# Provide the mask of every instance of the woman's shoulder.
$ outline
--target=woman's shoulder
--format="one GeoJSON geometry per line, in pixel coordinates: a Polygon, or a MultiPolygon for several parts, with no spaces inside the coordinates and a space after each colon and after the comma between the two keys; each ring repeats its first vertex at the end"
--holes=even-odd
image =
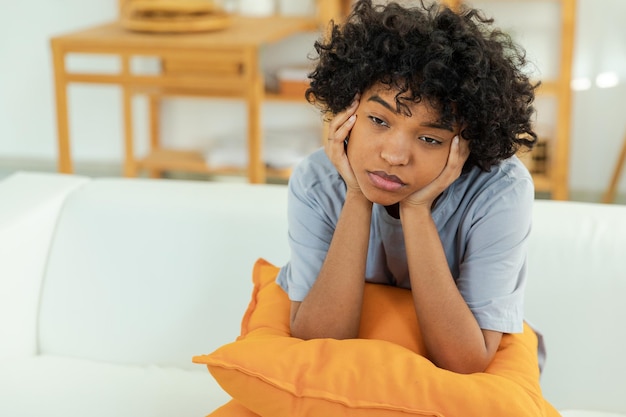
{"type": "Polygon", "coordinates": [[[458,185],[475,193],[489,192],[491,194],[513,189],[534,189],[532,176],[524,164],[515,155],[513,157],[506,159],[495,165],[488,171],[481,170],[479,167],[473,167],[461,177],[458,185]]]}
{"type": "Polygon", "coordinates": [[[505,176],[511,180],[514,181],[532,182],[532,177],[527,167],[516,155],[504,160],[496,166],[501,175],[505,176]]]}
{"type": "Polygon", "coordinates": [[[527,210],[531,207],[534,199],[534,183],[531,175],[526,167],[517,157],[513,156],[493,166],[488,172],[474,166],[466,172],[447,189],[441,205],[444,211],[448,210],[483,213],[493,207],[499,210],[509,207],[513,209],[527,210]]]}
{"type": "Polygon", "coordinates": [[[331,162],[328,158],[323,148],[319,148],[309,154],[297,164],[294,170],[294,173],[303,173],[323,171],[333,166],[331,162]]]}
{"type": "Polygon", "coordinates": [[[291,186],[296,186],[307,189],[314,188],[324,188],[329,186],[334,189],[339,184],[343,184],[343,181],[326,154],[322,147],[307,156],[295,166],[289,181],[291,186]]]}
{"type": "Polygon", "coordinates": [[[289,180],[289,186],[290,194],[301,200],[316,201],[324,205],[328,205],[332,206],[341,205],[345,197],[345,183],[322,148],[311,153],[295,167],[289,180]]]}

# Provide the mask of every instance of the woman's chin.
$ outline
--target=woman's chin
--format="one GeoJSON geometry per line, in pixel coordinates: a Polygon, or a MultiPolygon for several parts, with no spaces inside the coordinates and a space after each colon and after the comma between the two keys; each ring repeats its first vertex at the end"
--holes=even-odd
{"type": "Polygon", "coordinates": [[[368,189],[363,188],[361,189],[364,195],[367,199],[373,203],[378,204],[384,206],[390,206],[398,203],[402,200],[399,196],[391,193],[375,189],[371,189],[371,187],[366,188],[368,189]]]}

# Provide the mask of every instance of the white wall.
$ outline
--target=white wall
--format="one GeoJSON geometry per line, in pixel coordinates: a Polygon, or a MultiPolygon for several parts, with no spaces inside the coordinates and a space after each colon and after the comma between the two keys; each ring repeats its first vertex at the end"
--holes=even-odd
{"type": "MultiPolygon", "coordinates": [[[[26,2],[0,0],[0,160],[27,159],[56,160],[56,127],[49,38],[53,35],[112,20],[117,16],[117,2],[113,0],[34,0],[26,2]]],[[[593,82],[589,90],[574,92],[570,184],[572,190],[601,193],[607,185],[626,130],[626,43],[626,28],[622,23],[626,18],[626,0],[578,0],[578,17],[574,72],[574,78],[588,78],[593,82]],[[593,83],[596,76],[604,71],[613,71],[621,78],[617,87],[601,89],[593,83]]],[[[114,87],[75,85],[70,88],[70,120],[73,155],[77,162],[121,162],[122,154],[120,92],[114,87]]],[[[163,110],[163,140],[168,146],[199,148],[207,147],[212,137],[226,135],[241,136],[246,128],[242,102],[229,101],[177,99],[167,102],[163,110]]],[[[476,0],[475,4],[496,16],[500,25],[512,31],[515,37],[527,48],[529,57],[537,64],[537,73],[547,77],[556,73],[558,33],[555,21],[559,15],[557,6],[548,2],[509,2],[497,4],[490,0],[476,0]]],[[[312,129],[318,125],[319,114],[309,105],[269,103],[264,106],[265,126],[312,129]]],[[[305,62],[315,36],[303,35],[263,50],[264,64],[269,74],[282,63],[305,62]]],[[[145,102],[137,98],[135,105],[137,110],[136,127],[139,155],[146,151],[145,102]]],[[[540,102],[540,123],[550,119],[551,109],[540,102]]],[[[78,64],[97,66],[99,61],[84,59],[78,64]]],[[[626,193],[626,177],[620,183],[620,193],[626,193]]]]}

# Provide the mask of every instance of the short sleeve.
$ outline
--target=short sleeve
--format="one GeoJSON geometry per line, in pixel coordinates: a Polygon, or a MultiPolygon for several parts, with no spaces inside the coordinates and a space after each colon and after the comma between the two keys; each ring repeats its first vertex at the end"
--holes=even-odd
{"type": "Polygon", "coordinates": [[[523,329],[524,310],[523,312],[525,286],[526,282],[527,244],[531,228],[532,206],[534,199],[534,188],[530,178],[503,178],[498,188],[485,193],[476,200],[469,221],[464,222],[464,255],[460,263],[457,285],[461,293],[482,329],[494,330],[506,333],[520,333],[523,329]]]}
{"type": "Polygon", "coordinates": [[[288,241],[290,246],[291,254],[289,262],[282,267],[278,274],[276,282],[285,290],[292,301],[301,301],[305,298],[317,277],[327,254],[345,197],[345,186],[341,178],[322,150],[314,153],[298,165],[290,178],[288,188],[288,241]]]}

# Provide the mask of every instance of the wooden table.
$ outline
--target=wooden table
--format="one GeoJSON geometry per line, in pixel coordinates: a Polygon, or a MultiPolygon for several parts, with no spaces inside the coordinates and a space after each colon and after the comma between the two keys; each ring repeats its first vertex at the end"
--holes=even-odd
{"type": "Polygon", "coordinates": [[[250,182],[257,183],[266,181],[266,169],[262,159],[261,106],[265,96],[264,78],[260,66],[259,52],[262,45],[274,42],[294,34],[315,29],[316,21],[308,18],[278,17],[260,18],[233,16],[233,24],[227,29],[215,32],[188,34],[150,34],[127,31],[115,22],[51,38],[55,80],[58,136],[58,171],[65,173],[73,173],[68,122],[67,89],[69,83],[93,83],[118,85],[123,89],[124,155],[124,176],[136,176],[139,169],[148,169],[154,172],[170,169],[177,169],[198,172],[214,172],[199,155],[188,152],[168,151],[160,148],[158,134],[158,101],[165,95],[195,95],[211,97],[238,97],[246,101],[248,121],[248,162],[247,173],[250,182]],[[150,98],[151,152],[145,159],[137,160],[134,154],[132,123],[133,119],[131,101],[134,94],[148,94],[150,98]],[[68,72],[65,61],[68,53],[102,54],[118,56],[122,65],[118,74],[102,74],[68,72]],[[142,56],[159,59],[162,71],[155,75],[135,74],[131,71],[130,58],[142,56]]]}

